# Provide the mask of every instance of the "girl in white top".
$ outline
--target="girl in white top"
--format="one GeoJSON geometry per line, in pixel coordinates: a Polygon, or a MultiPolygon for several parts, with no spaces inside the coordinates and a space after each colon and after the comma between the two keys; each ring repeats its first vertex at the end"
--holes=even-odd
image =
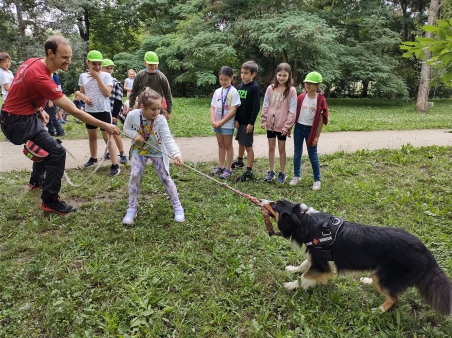
{"type": "Polygon", "coordinates": [[[231,167],[234,155],[232,141],[235,127],[234,125],[237,108],[241,103],[240,97],[237,90],[231,85],[234,77],[232,68],[224,65],[219,72],[219,80],[221,87],[216,90],[212,98],[210,112],[212,128],[216,135],[219,149],[219,160],[218,167],[211,172],[211,175],[215,175],[220,174],[219,179],[227,179],[232,173],[232,169],[231,167]],[[227,164],[225,167],[225,157],[226,156],[227,164]]]}
{"type": "Polygon", "coordinates": [[[11,60],[9,54],[5,52],[0,52],[0,83],[3,100],[4,101],[6,101],[10,86],[13,80],[14,76],[12,72],[9,69],[11,65],[11,60]]]}
{"type": "Polygon", "coordinates": [[[169,160],[165,153],[171,155],[174,159],[176,165],[182,166],[183,162],[180,150],[170,132],[166,118],[160,114],[162,98],[157,92],[151,89],[146,89],[140,94],[139,101],[141,104],[141,109],[135,109],[128,113],[124,126],[124,133],[129,137],[133,138],[130,152],[131,154],[131,172],[129,184],[129,205],[125,216],[123,220],[123,224],[133,224],[135,218],[137,213],[138,199],[140,188],[140,184],[146,163],[150,159],[154,165],[154,167],[160,180],[163,184],[170,198],[174,211],[174,219],[179,222],[184,222],[184,211],[180,202],[176,186],[169,174],[169,160]]]}
{"type": "MultiPolygon", "coordinates": [[[[80,95],[85,102],[85,111],[97,119],[108,123],[112,123],[111,108],[109,98],[111,93],[113,82],[113,78],[109,73],[100,71],[102,70],[103,57],[100,52],[93,50],[88,53],[86,63],[89,69],[79,77],[80,95]]],[[[97,127],[92,125],[86,124],[89,140],[90,158],[84,166],[88,167],[97,163],[97,127]]],[[[112,164],[110,170],[110,176],[114,176],[120,173],[116,145],[111,141],[108,148],[112,164]]],[[[103,139],[107,142],[109,136],[107,132],[101,129],[103,139]]]]}
{"type": "Polygon", "coordinates": [[[127,98],[128,100],[133,86],[134,80],[134,79],[136,75],[135,71],[133,69],[129,69],[128,74],[128,78],[125,79],[124,86],[124,90],[128,91],[127,92],[127,98]]]}

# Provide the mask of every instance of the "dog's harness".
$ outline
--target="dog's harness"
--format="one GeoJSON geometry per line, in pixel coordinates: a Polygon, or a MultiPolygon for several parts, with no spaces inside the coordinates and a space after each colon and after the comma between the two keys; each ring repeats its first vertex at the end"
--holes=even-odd
{"type": "Polygon", "coordinates": [[[326,261],[333,261],[332,247],[336,239],[337,233],[340,229],[344,222],[344,219],[336,217],[330,217],[323,222],[320,236],[316,236],[309,242],[304,243],[308,249],[309,252],[314,256],[322,259],[326,261]]]}

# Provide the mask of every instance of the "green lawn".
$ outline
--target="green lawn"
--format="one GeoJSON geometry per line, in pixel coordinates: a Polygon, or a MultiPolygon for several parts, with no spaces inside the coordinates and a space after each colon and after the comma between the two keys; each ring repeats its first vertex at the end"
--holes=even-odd
{"type": "MultiPolygon", "coordinates": [[[[323,132],[348,131],[395,130],[452,128],[451,118],[452,100],[434,100],[434,105],[427,114],[422,114],[416,111],[414,102],[402,104],[390,100],[380,99],[327,99],[330,112],[329,124],[323,128],[323,132]]],[[[173,115],[169,123],[172,133],[176,137],[213,136],[210,121],[210,99],[186,98],[174,98],[174,104],[173,115]]],[[[75,123],[74,117],[69,117],[70,123],[63,126],[66,132],[65,139],[77,139],[88,138],[84,123],[75,123]]],[[[255,125],[255,134],[264,134],[265,130],[260,128],[260,114],[255,125]]],[[[4,140],[4,135],[0,132],[0,140],[4,140]]]]}
{"type": "MultiPolygon", "coordinates": [[[[0,337],[320,337],[451,337],[452,319],[435,314],[413,288],[404,294],[396,308],[385,314],[372,313],[371,309],[380,306],[384,299],[371,286],[358,283],[361,274],[337,276],[327,284],[308,291],[286,291],[282,283],[293,280],[294,276],[284,271],[285,265],[302,262],[301,251],[292,251],[287,240],[267,235],[260,210],[244,198],[187,168],[171,168],[186,214],[186,223],[174,223],[170,203],[152,167],[148,166],[141,185],[142,189],[138,216],[133,226],[122,226],[121,221],[127,207],[129,166],[125,166],[119,176],[108,178],[107,168],[102,168],[89,183],[79,188],[72,188],[63,181],[62,198],[78,206],[78,211],[65,217],[53,216],[45,218],[39,208],[40,192],[27,192],[25,187],[29,173],[22,171],[0,175],[0,326],[0,337]]],[[[311,191],[312,177],[309,161],[304,160],[302,182],[297,186],[267,184],[262,180],[267,168],[267,160],[256,160],[255,170],[259,180],[243,183],[231,183],[235,188],[259,198],[275,199],[284,198],[305,203],[352,221],[404,228],[419,237],[431,251],[447,274],[452,277],[452,184],[452,147],[434,147],[416,148],[405,146],[398,150],[363,151],[322,155],[322,190],[315,192],[311,191]]],[[[81,182],[86,176],[87,169],[75,169],[68,172],[73,182],[81,182]]],[[[202,172],[208,172],[214,163],[191,164],[202,172]]],[[[292,161],[288,160],[287,172],[292,172],[292,161]]]]}

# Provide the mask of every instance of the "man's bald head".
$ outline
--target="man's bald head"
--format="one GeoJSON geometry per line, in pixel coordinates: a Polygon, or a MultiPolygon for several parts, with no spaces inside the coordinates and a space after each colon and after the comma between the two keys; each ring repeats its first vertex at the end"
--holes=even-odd
{"type": "Polygon", "coordinates": [[[45,50],[45,55],[48,56],[49,54],[49,50],[51,50],[55,55],[56,53],[59,45],[69,45],[70,47],[70,42],[62,36],[59,36],[55,35],[57,36],[52,36],[48,38],[45,42],[44,46],[45,50]]]}

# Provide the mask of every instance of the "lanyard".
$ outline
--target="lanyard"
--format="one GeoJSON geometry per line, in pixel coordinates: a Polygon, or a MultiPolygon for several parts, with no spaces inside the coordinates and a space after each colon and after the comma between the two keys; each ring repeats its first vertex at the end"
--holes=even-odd
{"type": "Polygon", "coordinates": [[[223,86],[221,92],[222,108],[222,118],[224,115],[224,111],[225,103],[226,103],[229,91],[232,86],[233,85],[230,85],[227,90],[226,94],[223,98],[223,86]]]}
{"type": "Polygon", "coordinates": [[[272,118],[272,124],[271,131],[273,132],[274,127],[275,123],[275,117],[277,108],[278,110],[279,104],[283,99],[283,95],[285,91],[286,87],[284,87],[280,94],[280,99],[278,99],[277,94],[277,87],[273,92],[273,100],[275,101],[275,105],[274,112],[272,118]]]}
{"type": "Polygon", "coordinates": [[[145,141],[149,138],[152,132],[154,123],[155,120],[151,120],[151,123],[149,129],[149,133],[146,132],[144,125],[143,116],[142,111],[140,111],[140,125],[142,132],[143,138],[144,136],[145,141]]]}

